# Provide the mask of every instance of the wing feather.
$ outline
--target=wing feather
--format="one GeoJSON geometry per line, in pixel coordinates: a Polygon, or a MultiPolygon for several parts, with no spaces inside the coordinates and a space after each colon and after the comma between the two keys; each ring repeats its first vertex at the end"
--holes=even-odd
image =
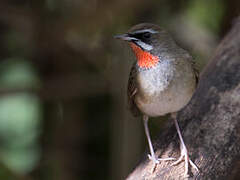
{"type": "Polygon", "coordinates": [[[134,63],[131,69],[128,82],[128,87],[127,91],[128,99],[128,104],[131,111],[134,116],[139,116],[141,115],[141,111],[138,108],[135,102],[135,97],[138,92],[137,84],[136,79],[137,74],[136,63],[134,63]]]}

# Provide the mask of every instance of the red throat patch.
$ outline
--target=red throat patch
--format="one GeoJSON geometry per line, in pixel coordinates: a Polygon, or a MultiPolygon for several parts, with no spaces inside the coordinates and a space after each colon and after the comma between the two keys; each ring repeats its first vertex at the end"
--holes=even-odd
{"type": "Polygon", "coordinates": [[[156,66],[159,61],[160,60],[158,56],[151,55],[149,52],[143,50],[139,47],[133,43],[130,43],[130,45],[137,59],[139,67],[144,68],[151,68],[155,66],[156,66]]]}

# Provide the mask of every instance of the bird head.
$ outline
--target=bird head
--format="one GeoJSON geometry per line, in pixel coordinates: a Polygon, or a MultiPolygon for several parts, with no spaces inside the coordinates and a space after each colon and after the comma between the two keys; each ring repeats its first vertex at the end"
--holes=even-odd
{"type": "Polygon", "coordinates": [[[116,35],[115,38],[123,40],[129,42],[130,45],[137,59],[138,63],[139,66],[143,68],[150,68],[155,66],[160,60],[160,53],[169,47],[171,40],[172,42],[171,38],[166,31],[162,29],[158,26],[153,24],[147,23],[143,23],[134,26],[126,33],[120,35],[116,35]]]}

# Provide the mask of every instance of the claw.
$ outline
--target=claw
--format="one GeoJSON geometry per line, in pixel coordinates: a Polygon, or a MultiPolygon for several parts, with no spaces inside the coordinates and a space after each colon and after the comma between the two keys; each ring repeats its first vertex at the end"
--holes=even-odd
{"type": "Polygon", "coordinates": [[[181,155],[178,160],[171,164],[171,166],[177,165],[178,164],[182,161],[184,160],[185,162],[184,161],[185,165],[185,169],[184,176],[187,177],[188,177],[188,168],[189,162],[191,166],[199,172],[199,170],[195,164],[194,164],[190,158],[189,159],[188,153],[186,148],[181,148],[181,155]]]}
{"type": "Polygon", "coordinates": [[[174,160],[177,158],[168,157],[170,158],[157,158],[154,156],[150,156],[152,155],[148,154],[148,158],[153,162],[156,164],[159,164],[160,161],[166,161],[170,160],[174,160]]]}
{"type": "Polygon", "coordinates": [[[170,158],[158,158],[159,161],[166,161],[171,160],[175,160],[177,158],[168,157],[170,158]]]}
{"type": "Polygon", "coordinates": [[[153,153],[153,156],[149,154],[148,153],[148,158],[152,161],[154,165],[152,171],[151,170],[152,174],[156,169],[158,163],[159,165],[160,161],[162,161],[174,160],[176,159],[171,157],[167,158],[156,158],[156,157],[153,153]]]}
{"type": "Polygon", "coordinates": [[[148,156],[148,158],[155,164],[159,164],[159,160],[157,159],[156,159],[155,155],[153,156],[152,157],[149,153],[148,156]]]}

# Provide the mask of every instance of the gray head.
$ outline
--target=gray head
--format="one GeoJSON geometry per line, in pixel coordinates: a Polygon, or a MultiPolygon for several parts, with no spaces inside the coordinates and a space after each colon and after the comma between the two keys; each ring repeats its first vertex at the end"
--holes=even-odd
{"type": "Polygon", "coordinates": [[[127,33],[120,35],[115,36],[115,38],[134,43],[135,44],[143,50],[146,51],[153,53],[151,54],[156,54],[160,51],[175,45],[175,43],[172,39],[170,35],[164,30],[157,25],[149,23],[142,23],[132,27],[127,33]]]}

